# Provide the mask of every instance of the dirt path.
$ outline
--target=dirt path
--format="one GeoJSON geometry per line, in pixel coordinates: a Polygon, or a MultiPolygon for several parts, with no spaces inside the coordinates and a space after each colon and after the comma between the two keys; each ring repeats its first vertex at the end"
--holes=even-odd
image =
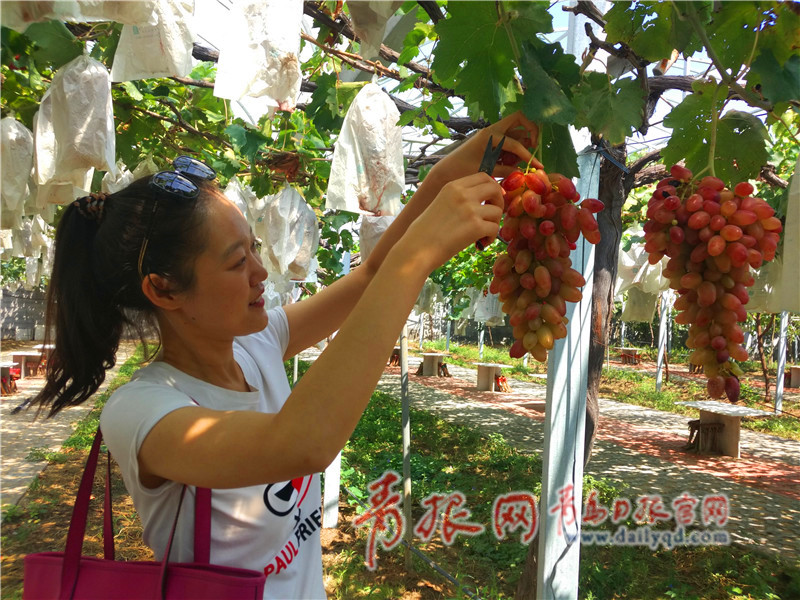
{"type": "MultiPolygon", "coordinates": [[[[73,431],[75,426],[92,408],[94,403],[90,400],[80,406],[67,408],[51,419],[46,419],[43,415],[37,418],[35,410],[22,409],[14,415],[13,410],[39,392],[45,383],[43,377],[28,377],[17,382],[18,392],[10,396],[3,396],[0,405],[0,453],[1,457],[0,482],[0,501],[4,504],[17,504],[23,497],[31,482],[47,465],[47,460],[28,460],[32,450],[58,451],[73,431]]],[[[120,366],[135,352],[136,344],[132,342],[123,342],[118,353],[116,366],[108,374],[98,393],[102,393],[116,376],[120,366]]],[[[13,351],[32,350],[36,342],[4,344],[1,355],[3,361],[10,360],[13,351]]]]}

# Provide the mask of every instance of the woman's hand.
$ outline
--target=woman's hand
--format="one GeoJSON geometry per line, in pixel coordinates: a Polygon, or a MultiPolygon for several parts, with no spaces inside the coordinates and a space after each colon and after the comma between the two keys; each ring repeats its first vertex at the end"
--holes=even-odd
{"type": "Polygon", "coordinates": [[[504,136],[503,150],[517,156],[518,160],[511,165],[497,164],[492,174],[495,177],[505,177],[516,168],[516,163],[521,161],[530,162],[535,168],[542,168],[541,163],[532,157],[530,149],[538,144],[539,128],[519,111],[479,131],[463,143],[434,167],[429,175],[436,177],[439,181],[446,182],[477,172],[490,137],[495,148],[504,136]]]}
{"type": "Polygon", "coordinates": [[[434,200],[411,225],[402,240],[423,253],[431,271],[440,266],[460,251],[480,239],[486,238],[487,244],[494,240],[497,235],[504,204],[501,186],[486,173],[474,173],[445,184],[434,200]]]}

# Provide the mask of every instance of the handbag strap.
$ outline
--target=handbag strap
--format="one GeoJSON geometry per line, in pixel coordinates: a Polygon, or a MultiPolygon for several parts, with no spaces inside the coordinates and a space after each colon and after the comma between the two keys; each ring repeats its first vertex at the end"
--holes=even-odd
{"type": "Polygon", "coordinates": [[[197,563],[210,564],[210,539],[211,517],[211,489],[207,488],[196,488],[195,509],[194,553],[194,561],[197,563]]]}
{"type": "MultiPolygon", "coordinates": [[[[195,563],[209,564],[210,542],[211,490],[207,488],[196,488],[195,509],[194,556],[195,563]]],[[[180,511],[186,491],[187,486],[183,484],[176,513],[165,550],[160,570],[160,595],[162,599],[166,599],[167,583],[167,568],[173,540],[179,519],[180,511]]]]}
{"type": "Polygon", "coordinates": [[[104,558],[107,560],[115,560],[115,549],[112,510],[111,467],[111,455],[109,450],[107,454],[105,484],[104,507],[103,540],[104,544],[104,558]]]}
{"type": "MultiPolygon", "coordinates": [[[[77,582],[83,543],[88,517],[89,506],[102,440],[102,432],[98,427],[83,473],[70,523],[64,555],[60,593],[61,600],[72,598],[77,582]]],[[[195,562],[209,564],[210,546],[211,490],[207,488],[197,488],[195,507],[195,562]]],[[[104,541],[104,557],[108,560],[114,560],[114,540],[111,505],[112,499],[110,482],[111,472],[111,461],[109,453],[105,482],[104,515],[103,533],[104,541]]],[[[166,568],[180,512],[181,504],[187,488],[184,484],[162,563],[162,596],[166,586],[166,568]]]]}
{"type": "Polygon", "coordinates": [[[101,444],[102,436],[100,430],[98,429],[83,473],[71,519],[67,539],[62,571],[60,594],[61,600],[66,600],[72,597],[77,581],[79,565],[88,514],[89,502],[101,444]]]}

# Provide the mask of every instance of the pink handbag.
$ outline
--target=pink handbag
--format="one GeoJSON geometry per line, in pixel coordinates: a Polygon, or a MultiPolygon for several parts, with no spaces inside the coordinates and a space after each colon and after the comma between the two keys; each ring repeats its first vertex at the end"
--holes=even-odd
{"type": "Polygon", "coordinates": [[[55,599],[94,600],[123,600],[164,598],[172,600],[185,599],[262,600],[266,576],[257,571],[210,564],[211,489],[197,488],[195,515],[194,563],[167,563],[186,487],[182,491],[163,561],[114,561],[114,544],[111,515],[110,456],[106,476],[104,510],[104,558],[81,556],[88,514],[89,502],[103,434],[98,429],[83,475],[74,508],[64,552],[44,552],[27,555],[24,560],[23,600],[55,599]]]}

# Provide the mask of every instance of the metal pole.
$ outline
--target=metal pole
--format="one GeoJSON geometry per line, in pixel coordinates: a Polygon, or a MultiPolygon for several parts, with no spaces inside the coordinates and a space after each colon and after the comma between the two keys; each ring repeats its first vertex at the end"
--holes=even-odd
{"type": "Polygon", "coordinates": [[[403,476],[403,505],[404,521],[407,525],[404,531],[404,538],[408,543],[405,547],[405,567],[409,572],[412,568],[412,555],[409,548],[412,542],[413,527],[408,526],[412,519],[411,476],[410,453],[411,438],[410,423],[410,403],[408,389],[408,334],[407,325],[403,325],[400,342],[401,390],[401,396],[402,414],[401,418],[402,432],[403,476]]]}
{"type": "Polygon", "coordinates": [[[449,352],[450,341],[451,337],[451,321],[448,315],[446,326],[446,349],[445,347],[446,352],[449,352]]]}
{"type": "Polygon", "coordinates": [[[782,404],[785,380],[785,370],[787,358],[787,342],[788,320],[788,311],[781,312],[780,329],[780,336],[778,348],[778,359],[776,383],[775,405],[774,410],[777,415],[782,411],[782,404]]]}
{"type": "MultiPolygon", "coordinates": [[[[582,290],[583,298],[579,303],[567,305],[567,336],[557,342],[548,357],[547,398],[545,416],[542,486],[539,516],[537,579],[536,597],[551,600],[575,600],[578,596],[578,580],[582,507],[582,495],[588,359],[592,322],[592,303],[594,247],[581,238],[571,254],[575,269],[584,274],[587,283],[582,290]]],[[[582,197],[596,196],[599,179],[599,157],[594,154],[578,156],[581,176],[577,186],[582,197]]]]}
{"type": "Polygon", "coordinates": [[[668,336],[667,329],[669,321],[669,317],[671,300],[671,292],[668,290],[661,294],[661,310],[659,330],[659,335],[657,359],[656,386],[656,391],[660,393],[662,384],[662,374],[664,359],[668,336]]]}
{"type": "Polygon", "coordinates": [[[479,335],[479,358],[483,358],[484,337],[485,329],[485,325],[484,323],[480,323],[480,327],[481,327],[479,335]]]}
{"type": "MultiPolygon", "coordinates": [[[[338,506],[340,490],[341,474],[341,450],[334,460],[325,470],[325,481],[323,493],[323,528],[336,528],[338,521],[338,506]]],[[[344,275],[350,272],[350,263],[351,255],[349,251],[345,251],[342,257],[342,274],[344,275]]]]}

